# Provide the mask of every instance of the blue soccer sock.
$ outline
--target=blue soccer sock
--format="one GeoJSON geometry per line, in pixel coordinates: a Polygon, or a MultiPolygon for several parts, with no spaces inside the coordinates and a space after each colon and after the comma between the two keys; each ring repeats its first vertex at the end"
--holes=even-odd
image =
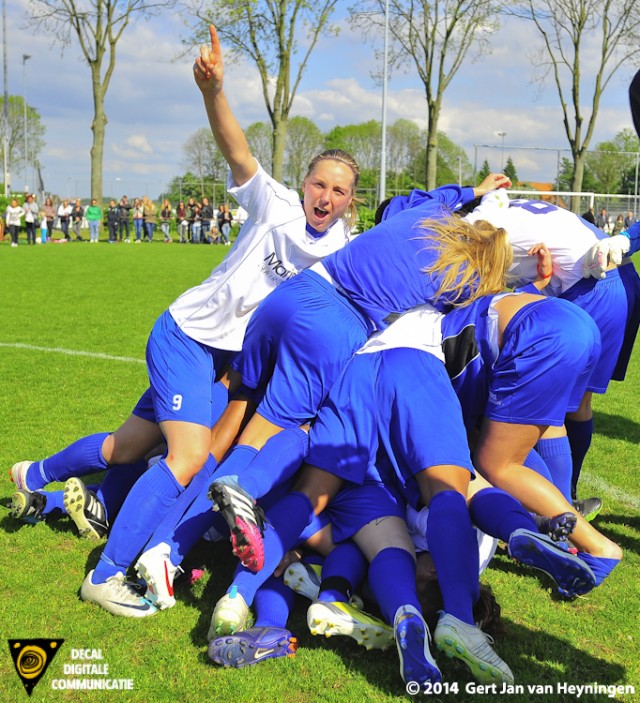
{"type": "Polygon", "coordinates": [[[361,585],[367,573],[368,562],[358,547],[351,540],[337,544],[324,561],[321,578],[320,592],[317,599],[324,602],[349,602],[351,596],[361,585]]]}
{"type": "MultiPolygon", "coordinates": [[[[172,508],[165,513],[155,529],[149,541],[149,548],[161,542],[167,542],[174,533],[181,520],[195,501],[202,495],[206,495],[211,478],[217,467],[217,462],[211,453],[205,463],[192,479],[176,501],[172,508]]],[[[202,533],[196,537],[196,541],[201,537],[202,533]]],[[[209,510],[212,507],[209,501],[209,510]]]]}
{"type": "Polygon", "coordinates": [[[147,469],[147,463],[144,459],[133,464],[123,465],[114,465],[110,467],[106,474],[104,479],[96,491],[96,496],[105,507],[109,522],[113,523],[123,503],[132,487],[147,469]]]}
{"type": "Polygon", "coordinates": [[[412,555],[404,549],[393,547],[387,547],[377,554],[372,561],[369,568],[369,584],[386,622],[393,625],[396,611],[403,605],[411,605],[421,612],[421,607],[417,595],[415,575],[416,571],[415,561],[412,555]]]}
{"type": "Polygon", "coordinates": [[[469,506],[469,513],[474,524],[482,531],[491,536],[507,542],[514,531],[522,528],[538,532],[538,528],[530,513],[514,497],[500,489],[494,488],[487,488],[480,491],[472,497],[469,506]]]}
{"type": "Polygon", "coordinates": [[[97,471],[107,469],[107,463],[102,454],[102,446],[109,433],[98,433],[80,439],[54,455],[38,462],[33,463],[29,468],[27,474],[27,483],[30,490],[37,490],[54,481],[65,481],[72,476],[82,476],[97,471]]]}
{"type": "Polygon", "coordinates": [[[256,593],[254,601],[254,607],[256,615],[255,627],[269,627],[286,628],[289,615],[295,599],[295,592],[284,584],[282,580],[271,576],[256,593]]]}
{"type": "Polygon", "coordinates": [[[479,597],[479,556],[477,540],[464,496],[456,491],[448,490],[437,493],[431,500],[427,525],[427,540],[436,570],[446,612],[468,624],[474,625],[473,608],[479,597]]]}
{"type": "Polygon", "coordinates": [[[288,428],[275,435],[268,440],[248,467],[246,472],[240,479],[240,483],[245,490],[256,499],[265,496],[272,488],[293,476],[300,467],[308,452],[309,446],[309,434],[300,428],[288,428]]]}
{"type": "Polygon", "coordinates": [[[619,564],[621,560],[617,559],[598,557],[588,554],[589,553],[578,552],[578,556],[591,568],[596,578],[595,586],[599,586],[605,578],[609,576],[615,567],[619,564]]]}
{"type": "Polygon", "coordinates": [[[577,421],[565,419],[565,425],[571,450],[572,460],[572,473],[571,486],[572,496],[575,498],[577,494],[577,486],[583,463],[591,443],[593,432],[593,418],[586,421],[577,421]]]}
{"type": "Polygon", "coordinates": [[[46,496],[46,504],[42,512],[42,516],[50,515],[53,511],[58,510],[65,514],[66,514],[66,510],[64,506],[64,490],[59,490],[55,491],[37,491],[46,496]]]}
{"type": "Polygon", "coordinates": [[[132,488],[122,506],[117,518],[112,526],[110,534],[95,571],[93,583],[101,583],[118,572],[125,573],[145,546],[158,523],[184,490],[163,459],[145,472],[132,488]]]}
{"type": "Polygon", "coordinates": [[[258,588],[264,583],[275,570],[286,552],[297,544],[301,533],[314,517],[314,509],[309,497],[299,492],[292,492],[277,503],[266,513],[267,523],[264,534],[264,548],[265,560],[263,568],[255,574],[242,566],[237,570],[231,587],[235,586],[248,605],[252,603],[258,588]]]}
{"type": "Polygon", "coordinates": [[[242,486],[249,466],[258,454],[258,450],[250,445],[244,445],[236,444],[223,460],[213,476],[213,480],[217,480],[225,476],[237,476],[242,486]]]}
{"type": "Polygon", "coordinates": [[[223,535],[229,534],[224,520],[221,515],[213,513],[211,501],[207,497],[208,487],[212,476],[217,467],[217,463],[214,457],[210,454],[202,469],[197,473],[171,509],[164,516],[154,531],[145,548],[149,549],[162,542],[169,544],[171,552],[171,560],[174,565],[180,564],[199,539],[203,536],[204,532],[215,525],[219,532],[223,535]]]}
{"type": "Polygon", "coordinates": [[[539,440],[535,448],[548,467],[551,477],[552,482],[570,504],[571,502],[572,460],[571,450],[568,438],[568,436],[553,438],[539,440]]]}
{"type": "Polygon", "coordinates": [[[532,449],[525,459],[523,463],[524,466],[534,471],[545,478],[552,483],[553,481],[548,467],[536,449],[532,449]]]}

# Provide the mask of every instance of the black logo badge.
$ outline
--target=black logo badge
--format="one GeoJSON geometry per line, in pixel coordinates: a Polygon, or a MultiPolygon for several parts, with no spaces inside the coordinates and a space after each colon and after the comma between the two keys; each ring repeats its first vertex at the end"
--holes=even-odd
{"type": "Polygon", "coordinates": [[[55,655],[64,641],[63,639],[24,639],[18,640],[9,638],[8,643],[15,667],[28,695],[31,696],[33,690],[44,674],[55,655]]]}

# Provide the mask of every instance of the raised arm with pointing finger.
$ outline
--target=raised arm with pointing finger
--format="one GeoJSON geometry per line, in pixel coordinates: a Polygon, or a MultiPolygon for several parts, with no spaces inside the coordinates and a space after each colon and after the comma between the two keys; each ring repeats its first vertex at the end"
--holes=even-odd
{"type": "Polygon", "coordinates": [[[214,26],[210,25],[211,48],[206,45],[201,45],[200,54],[194,65],[194,78],[202,93],[211,129],[218,147],[229,165],[235,184],[239,186],[247,182],[258,171],[258,165],[250,150],[244,134],[230,108],[223,90],[223,60],[218,36],[214,26]]]}

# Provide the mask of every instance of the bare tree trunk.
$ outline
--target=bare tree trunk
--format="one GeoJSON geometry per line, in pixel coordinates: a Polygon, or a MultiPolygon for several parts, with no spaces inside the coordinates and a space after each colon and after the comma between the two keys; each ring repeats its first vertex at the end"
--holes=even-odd
{"type": "Polygon", "coordinates": [[[94,117],[92,121],[91,129],[93,134],[93,140],[90,152],[91,162],[91,198],[97,200],[99,204],[102,202],[103,184],[103,165],[104,145],[106,126],[108,121],[104,107],[104,103],[105,97],[103,87],[100,79],[99,66],[95,64],[91,66],[92,76],[92,85],[94,108],[94,117]]]}
{"type": "Polygon", "coordinates": [[[437,169],[438,143],[438,124],[440,112],[440,102],[437,100],[429,103],[428,111],[429,115],[429,122],[427,130],[426,165],[426,190],[432,190],[436,187],[437,169]]]}
{"type": "MultiPolygon", "coordinates": [[[[586,156],[586,150],[580,150],[582,151],[573,154],[574,164],[574,171],[571,188],[575,192],[580,192],[582,189],[586,156]]],[[[571,211],[579,215],[581,211],[580,204],[580,197],[576,195],[572,195],[570,201],[570,207],[571,211]]]]}
{"type": "Polygon", "coordinates": [[[282,182],[284,167],[284,157],[286,140],[287,126],[287,120],[282,118],[274,122],[273,139],[272,177],[279,182],[282,182]]]}

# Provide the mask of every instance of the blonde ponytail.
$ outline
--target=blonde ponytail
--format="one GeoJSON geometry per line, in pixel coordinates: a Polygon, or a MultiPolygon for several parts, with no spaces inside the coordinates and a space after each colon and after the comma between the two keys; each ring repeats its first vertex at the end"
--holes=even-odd
{"type": "Polygon", "coordinates": [[[440,220],[426,220],[420,223],[420,228],[426,231],[424,236],[427,246],[437,249],[438,257],[436,262],[425,269],[425,273],[439,276],[441,283],[436,295],[436,299],[443,298],[449,303],[455,306],[463,306],[472,302],[481,296],[499,293],[505,289],[508,281],[508,272],[513,260],[513,254],[505,229],[492,226],[488,221],[480,220],[472,224],[454,216],[440,220]]]}

